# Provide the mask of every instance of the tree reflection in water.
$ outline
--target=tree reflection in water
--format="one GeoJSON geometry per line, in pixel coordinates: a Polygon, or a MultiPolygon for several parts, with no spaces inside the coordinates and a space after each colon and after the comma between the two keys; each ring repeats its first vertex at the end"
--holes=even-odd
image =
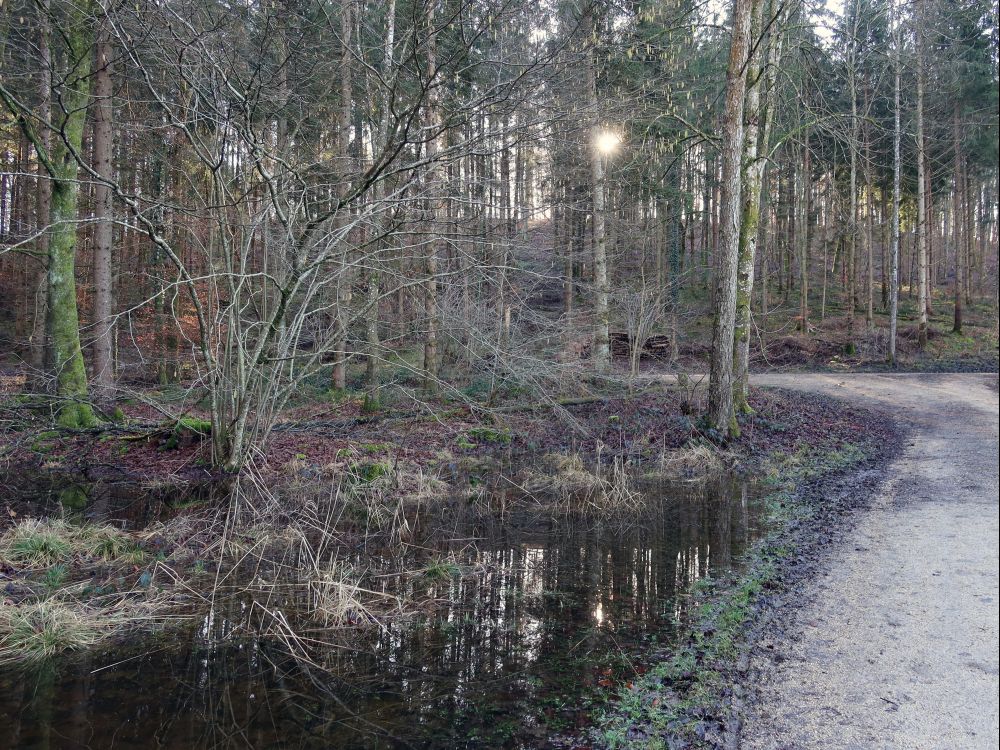
{"type": "MultiPolygon", "coordinates": [[[[634,524],[552,521],[531,530],[498,529],[474,545],[441,543],[435,553],[455,560],[463,574],[430,580],[370,571],[385,591],[419,590],[431,604],[418,616],[389,622],[366,637],[346,641],[341,630],[329,647],[312,649],[310,666],[295,658],[281,642],[267,635],[243,636],[262,603],[238,599],[224,603],[181,639],[174,633],[66,663],[57,674],[0,674],[0,747],[357,747],[542,746],[550,731],[586,720],[588,700],[610,678],[627,678],[634,656],[669,643],[686,616],[691,585],[701,577],[726,572],[760,533],[757,507],[743,484],[720,482],[679,493],[676,487],[646,486],[655,510],[634,524]]],[[[322,642],[332,635],[314,626],[303,635],[322,642]]],[[[291,602],[269,601],[268,608],[293,607],[291,602]]]]}

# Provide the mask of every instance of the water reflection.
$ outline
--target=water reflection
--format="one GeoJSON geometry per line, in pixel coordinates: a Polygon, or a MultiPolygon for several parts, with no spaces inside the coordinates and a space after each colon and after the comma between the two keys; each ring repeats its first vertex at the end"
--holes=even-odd
{"type": "MultiPolygon", "coordinates": [[[[586,719],[587,696],[609,675],[626,676],[631,657],[647,648],[650,637],[667,643],[687,615],[688,591],[695,580],[730,568],[758,533],[757,510],[745,487],[724,483],[685,493],[655,485],[645,488],[657,504],[656,511],[632,526],[555,522],[527,531],[501,531],[475,545],[441,545],[434,553],[452,558],[466,574],[435,580],[410,576],[393,577],[375,565],[371,585],[387,590],[419,590],[429,603],[417,617],[389,622],[364,639],[345,643],[342,636],[313,626],[305,635],[330,647],[309,650],[316,663],[309,667],[291,657],[286,646],[270,636],[244,636],[262,604],[240,599],[228,600],[190,631],[86,657],[55,673],[0,675],[0,747],[260,747],[542,747],[549,732],[586,719]]],[[[267,611],[294,618],[293,602],[270,600],[267,611]]]]}
{"type": "Polygon", "coordinates": [[[19,515],[63,515],[76,520],[107,523],[123,528],[142,529],[157,521],[164,521],[192,506],[209,505],[225,496],[230,490],[226,483],[209,479],[202,483],[191,482],[178,489],[178,485],[169,483],[137,485],[134,481],[105,480],[88,482],[57,474],[30,474],[3,477],[3,498],[5,505],[19,515]]]}

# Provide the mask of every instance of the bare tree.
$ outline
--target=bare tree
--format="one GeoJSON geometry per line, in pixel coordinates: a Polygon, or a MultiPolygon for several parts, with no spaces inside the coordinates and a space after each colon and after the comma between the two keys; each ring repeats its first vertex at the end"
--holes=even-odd
{"type": "Polygon", "coordinates": [[[722,179],[720,203],[720,232],[715,292],[709,392],[709,420],[712,427],[725,438],[738,432],[733,407],[733,345],[736,314],[740,227],[742,214],[742,165],[745,138],[744,111],[751,32],[751,19],[760,0],[734,0],[732,15],[732,35],[726,81],[725,109],[722,124],[721,156],[722,160],[722,179]]]}

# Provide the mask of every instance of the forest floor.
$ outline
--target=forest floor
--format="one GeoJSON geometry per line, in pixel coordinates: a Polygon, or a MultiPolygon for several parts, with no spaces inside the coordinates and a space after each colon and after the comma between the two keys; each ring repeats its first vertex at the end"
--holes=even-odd
{"type": "Polygon", "coordinates": [[[755,750],[792,750],[798,748],[996,748],[998,725],[998,400],[996,375],[871,375],[767,374],[754,377],[755,384],[837,396],[855,404],[889,409],[908,431],[905,449],[890,463],[872,504],[821,567],[821,572],[771,617],[772,624],[753,652],[747,679],[745,747],[755,750]]]}
{"type": "MultiPolygon", "coordinates": [[[[514,387],[489,407],[481,403],[488,378],[467,376],[451,393],[427,401],[413,398],[420,381],[411,382],[413,366],[403,367],[404,382],[387,370],[386,407],[379,415],[362,415],[362,391],[330,392],[328,372],[302,388],[282,414],[264,455],[255,456],[255,469],[265,475],[329,474],[358,463],[359,458],[418,466],[468,460],[503,448],[526,451],[638,456],[673,451],[698,434],[696,419],[702,406],[699,388],[708,379],[697,374],[707,371],[711,319],[706,315],[695,315],[685,323],[689,330],[678,344],[678,357],[673,363],[657,357],[643,357],[637,378],[628,378],[626,358],[616,357],[616,377],[601,383],[576,383],[563,396],[538,397],[514,387]],[[662,391],[664,374],[687,375],[688,386],[662,391]]],[[[210,450],[204,434],[204,397],[191,383],[123,385],[119,421],[86,431],[53,431],[48,414],[34,409],[17,395],[26,382],[23,370],[0,359],[0,471],[17,467],[76,474],[84,481],[131,481],[187,484],[213,481],[210,450]],[[180,421],[164,420],[165,413],[186,414],[180,421]]],[[[951,303],[939,298],[929,322],[927,346],[919,350],[912,299],[902,298],[897,367],[887,365],[886,316],[876,313],[873,327],[867,330],[863,314],[855,319],[855,333],[849,336],[846,317],[836,300],[830,299],[823,322],[810,323],[808,334],[797,330],[795,298],[758,319],[751,354],[754,373],[829,372],[997,372],[1000,362],[995,308],[989,304],[967,306],[964,334],[951,332],[951,303]]],[[[780,405],[773,396],[763,399],[761,417],[749,426],[786,422],[796,404],[780,405]]],[[[795,420],[806,441],[822,424],[803,418],[795,420]]],[[[349,368],[349,382],[360,387],[364,362],[349,368]]],[[[754,434],[760,451],[766,439],[766,430],[754,434]]],[[[413,352],[399,351],[400,363],[410,359],[413,352]]]]}
{"type": "MultiPolygon", "coordinates": [[[[698,421],[706,378],[693,378],[688,385],[666,385],[658,378],[638,392],[556,401],[551,404],[513,403],[490,411],[456,403],[420,411],[389,409],[375,416],[361,414],[358,402],[314,403],[292,412],[277,426],[266,451],[249,473],[277,485],[320,479],[327,480],[373,471],[392,474],[402,494],[420,492],[419,478],[438,477],[453,485],[513,463],[560,457],[574,457],[591,466],[617,462],[681,480],[708,471],[752,467],[771,455],[792,455],[806,448],[838,445],[872,426],[867,412],[834,401],[791,392],[753,389],[754,414],[741,417],[742,434],[723,449],[709,448],[698,421]]],[[[16,476],[35,487],[44,476],[79,485],[129,483],[172,489],[214,484],[225,477],[209,467],[210,442],[184,421],[175,425],[138,416],[89,430],[51,430],[46,422],[28,422],[0,433],[0,472],[5,472],[12,495],[16,476]]]]}

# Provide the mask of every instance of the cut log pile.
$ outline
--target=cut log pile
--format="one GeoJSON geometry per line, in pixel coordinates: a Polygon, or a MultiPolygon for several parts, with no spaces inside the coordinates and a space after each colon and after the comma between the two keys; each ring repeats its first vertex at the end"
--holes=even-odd
{"type": "MultiPolygon", "coordinates": [[[[642,345],[640,357],[668,357],[670,353],[670,340],[668,336],[661,334],[648,337],[642,345]]],[[[633,349],[634,339],[626,332],[610,332],[610,346],[612,355],[616,357],[629,357],[633,349]]]]}

